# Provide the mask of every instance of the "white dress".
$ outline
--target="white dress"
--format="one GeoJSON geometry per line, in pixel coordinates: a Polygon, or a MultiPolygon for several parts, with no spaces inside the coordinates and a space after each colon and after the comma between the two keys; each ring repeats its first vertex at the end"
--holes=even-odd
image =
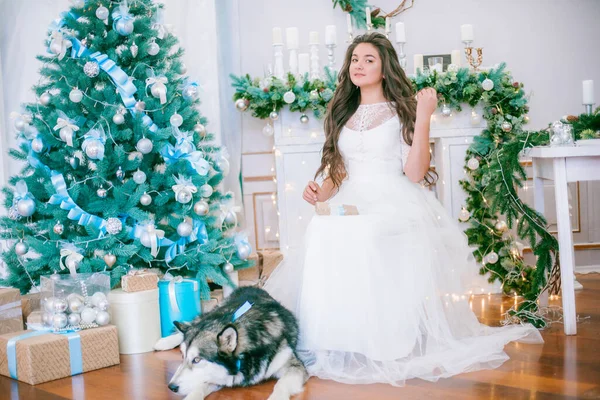
{"type": "Polygon", "coordinates": [[[336,204],[356,205],[360,213],[355,216],[314,216],[307,227],[304,249],[290,252],[264,286],[267,291],[296,314],[300,327],[299,351],[311,375],[346,383],[368,383],[383,382],[402,387],[406,379],[419,378],[431,381],[465,372],[498,367],[509,358],[503,350],[506,343],[517,340],[530,343],[543,343],[541,335],[531,324],[495,328],[480,324],[469,306],[464,282],[478,271],[465,235],[430,191],[410,181],[403,173],[403,163],[411,150],[402,138],[400,121],[388,102],[371,105],[361,105],[340,134],[339,143],[347,174],[338,192],[329,202],[336,204]]]}

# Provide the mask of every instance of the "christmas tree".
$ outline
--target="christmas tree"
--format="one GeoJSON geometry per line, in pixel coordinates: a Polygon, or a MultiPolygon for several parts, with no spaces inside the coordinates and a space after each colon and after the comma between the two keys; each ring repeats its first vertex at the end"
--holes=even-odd
{"type": "Polygon", "coordinates": [[[178,40],[163,23],[162,5],[149,0],[115,2],[107,0],[73,0],[71,9],[51,24],[47,40],[48,54],[36,57],[43,63],[40,80],[33,88],[38,102],[25,105],[14,118],[20,146],[10,151],[11,156],[27,163],[20,175],[11,178],[8,186],[3,189],[8,216],[1,219],[0,237],[13,243],[1,256],[8,266],[8,274],[0,284],[18,288],[24,293],[39,282],[40,276],[62,273],[109,271],[113,287],[131,268],[158,268],[170,274],[198,278],[203,298],[209,297],[208,279],[222,285],[229,283],[228,272],[249,266],[250,247],[245,236],[235,231],[237,224],[236,207],[231,195],[223,192],[220,184],[229,167],[226,151],[212,143],[213,136],[204,129],[207,122],[199,113],[198,84],[186,76],[178,40]]]}

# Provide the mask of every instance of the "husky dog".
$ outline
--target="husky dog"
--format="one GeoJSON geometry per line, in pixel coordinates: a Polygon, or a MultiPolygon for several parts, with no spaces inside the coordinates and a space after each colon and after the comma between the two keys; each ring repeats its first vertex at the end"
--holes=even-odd
{"type": "Polygon", "coordinates": [[[182,333],[165,339],[172,343],[157,343],[157,348],[170,346],[178,339],[183,357],[183,361],[172,378],[168,386],[171,391],[187,396],[186,400],[204,399],[207,395],[223,387],[248,386],[273,378],[278,379],[269,400],[288,400],[290,396],[301,392],[308,376],[304,365],[297,355],[298,325],[292,313],[276,301],[264,290],[252,287],[243,287],[235,290],[221,306],[189,323],[174,322],[175,326],[182,333]]]}

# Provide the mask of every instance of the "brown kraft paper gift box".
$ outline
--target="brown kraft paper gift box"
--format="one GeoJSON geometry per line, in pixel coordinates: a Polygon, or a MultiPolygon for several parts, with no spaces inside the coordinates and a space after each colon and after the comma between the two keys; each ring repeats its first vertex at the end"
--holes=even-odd
{"type": "MultiPolygon", "coordinates": [[[[36,334],[38,335],[17,340],[14,346],[16,356],[12,365],[16,365],[16,379],[33,385],[70,376],[72,375],[72,365],[69,335],[31,331],[21,331],[0,335],[0,374],[5,376],[12,377],[8,367],[10,363],[8,345],[10,340],[24,334],[36,334]]],[[[81,360],[79,372],[76,367],[75,374],[120,364],[117,331],[116,326],[110,325],[101,327],[83,330],[70,335],[78,334],[80,339],[81,358],[74,357],[76,365],[81,360]]]]}
{"type": "Polygon", "coordinates": [[[23,321],[21,305],[21,297],[19,289],[9,288],[0,288],[0,334],[15,332],[23,330],[23,321]]]}

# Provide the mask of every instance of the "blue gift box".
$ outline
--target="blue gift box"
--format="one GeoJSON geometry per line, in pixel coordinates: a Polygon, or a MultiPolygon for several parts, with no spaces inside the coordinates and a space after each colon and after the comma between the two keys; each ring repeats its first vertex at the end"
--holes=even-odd
{"type": "Polygon", "coordinates": [[[173,321],[189,322],[201,314],[201,306],[198,281],[193,279],[187,279],[180,277],[176,277],[170,280],[161,280],[158,282],[159,292],[159,300],[161,327],[161,335],[164,337],[171,335],[175,329],[173,321]]]}

